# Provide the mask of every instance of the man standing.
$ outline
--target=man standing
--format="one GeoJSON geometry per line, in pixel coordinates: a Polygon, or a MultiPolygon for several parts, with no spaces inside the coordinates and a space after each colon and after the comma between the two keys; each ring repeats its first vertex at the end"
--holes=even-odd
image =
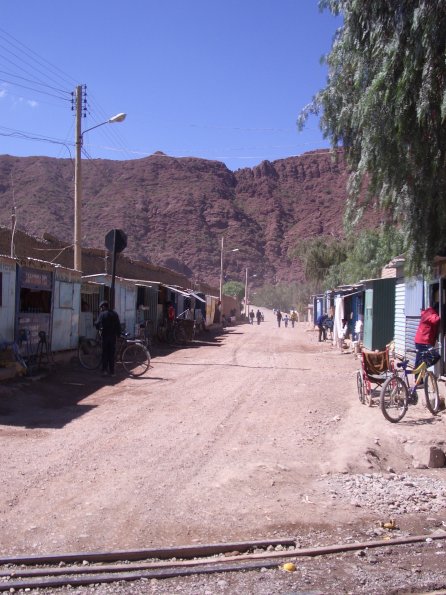
{"type": "Polygon", "coordinates": [[[326,314],[322,314],[318,316],[316,323],[318,327],[319,331],[319,342],[327,340],[326,339],[326,330],[325,323],[328,317],[326,314]]]}
{"type": "Polygon", "coordinates": [[[282,314],[280,310],[277,310],[276,313],[277,322],[279,329],[281,325],[282,315],[282,314]]]}
{"type": "Polygon", "coordinates": [[[97,320],[95,323],[96,329],[101,330],[102,338],[102,373],[104,377],[109,373],[113,378],[115,375],[115,362],[116,340],[121,335],[121,326],[118,314],[113,310],[109,310],[109,305],[107,301],[102,301],[99,306],[100,312],[97,320]]]}
{"type": "Polygon", "coordinates": [[[417,352],[416,356],[415,365],[416,368],[421,362],[421,354],[431,347],[435,346],[439,331],[440,319],[438,312],[438,304],[435,304],[434,307],[429,307],[421,312],[421,316],[418,328],[416,332],[414,340],[417,352]]]}

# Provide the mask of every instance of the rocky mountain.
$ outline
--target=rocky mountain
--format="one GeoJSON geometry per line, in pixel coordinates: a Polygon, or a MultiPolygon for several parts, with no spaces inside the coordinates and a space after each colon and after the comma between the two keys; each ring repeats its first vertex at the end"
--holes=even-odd
{"type": "MultiPolygon", "coordinates": [[[[341,152],[336,160],[326,151],[321,150],[272,162],[265,161],[253,168],[246,168],[231,172],[223,163],[195,158],[176,158],[157,153],[147,158],[127,161],[82,160],[83,199],[82,214],[83,246],[103,248],[105,234],[112,228],[121,228],[129,235],[126,256],[173,269],[193,279],[218,284],[220,269],[221,237],[224,233],[224,270],[226,278],[244,281],[246,267],[262,281],[273,282],[300,280],[302,275],[299,261],[289,259],[289,251],[297,241],[320,234],[341,236],[348,173],[341,152]]],[[[0,157],[0,226],[10,227],[14,205],[19,229],[39,238],[49,233],[70,245],[73,237],[74,185],[74,164],[72,160],[41,157],[16,157],[5,155],[0,157]]],[[[376,216],[372,212],[364,222],[364,226],[376,224],[376,216]]]]}

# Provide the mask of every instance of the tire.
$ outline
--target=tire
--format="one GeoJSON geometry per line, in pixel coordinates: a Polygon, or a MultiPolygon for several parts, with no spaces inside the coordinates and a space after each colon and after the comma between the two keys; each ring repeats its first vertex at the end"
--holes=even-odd
{"type": "Polygon", "coordinates": [[[361,371],[357,371],[357,388],[359,400],[363,405],[365,401],[364,392],[364,385],[361,371]]]}
{"type": "Polygon", "coordinates": [[[384,384],[381,390],[380,399],[380,407],[385,419],[392,423],[397,423],[405,416],[408,406],[408,389],[406,384],[399,376],[391,376],[384,384]]]}
{"type": "Polygon", "coordinates": [[[122,354],[122,363],[125,370],[130,376],[138,377],[144,374],[148,369],[150,365],[150,354],[143,344],[139,343],[130,343],[124,350],[122,354]]]}
{"type": "Polygon", "coordinates": [[[424,378],[424,386],[426,406],[431,414],[435,415],[439,412],[440,408],[440,401],[437,380],[435,376],[432,372],[427,371],[424,378]]]}
{"type": "Polygon", "coordinates": [[[102,347],[100,342],[94,339],[82,338],[79,343],[78,352],[78,358],[80,363],[85,369],[92,370],[99,368],[101,362],[102,352],[102,347]]]}

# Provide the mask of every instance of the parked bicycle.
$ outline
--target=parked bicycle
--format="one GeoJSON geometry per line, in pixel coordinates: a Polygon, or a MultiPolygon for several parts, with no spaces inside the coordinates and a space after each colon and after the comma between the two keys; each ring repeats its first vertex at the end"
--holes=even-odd
{"type": "Polygon", "coordinates": [[[153,320],[147,320],[139,324],[139,333],[137,338],[144,344],[146,348],[150,351],[152,344],[152,335],[151,331],[152,325],[153,320]]]}
{"type": "MultiPolygon", "coordinates": [[[[433,372],[429,371],[428,368],[434,365],[440,358],[438,350],[434,348],[430,348],[420,354],[421,362],[415,369],[409,368],[409,360],[405,359],[401,362],[397,363],[394,374],[383,384],[380,395],[380,404],[381,410],[384,416],[389,422],[396,423],[403,419],[410,405],[416,405],[418,402],[418,389],[424,387],[425,400],[425,404],[428,410],[432,415],[436,415],[440,409],[440,401],[437,380],[433,372]],[[414,377],[415,381],[412,386],[410,382],[410,376],[414,377]]],[[[410,350],[413,354],[418,352],[410,350]]]]}
{"type": "MultiPolygon", "coordinates": [[[[116,352],[116,363],[121,364],[128,375],[134,377],[138,377],[142,375],[149,369],[151,357],[149,351],[141,340],[129,338],[126,334],[122,334],[118,340],[116,352]]],[[[91,370],[98,369],[101,363],[102,351],[102,347],[100,333],[98,333],[96,339],[92,339],[85,337],[79,337],[78,357],[80,364],[85,368],[91,370]]]]}
{"type": "Polygon", "coordinates": [[[187,341],[187,335],[183,325],[182,324],[182,319],[176,318],[172,323],[168,324],[166,319],[162,324],[158,325],[157,333],[157,337],[160,342],[170,344],[168,345],[181,344],[185,344],[187,341]]]}

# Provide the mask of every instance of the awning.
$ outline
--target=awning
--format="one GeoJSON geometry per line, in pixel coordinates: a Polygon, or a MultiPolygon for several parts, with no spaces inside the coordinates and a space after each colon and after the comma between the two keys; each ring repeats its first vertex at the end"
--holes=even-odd
{"type": "Polygon", "coordinates": [[[175,292],[186,297],[189,297],[189,293],[186,292],[174,287],[166,285],[163,286],[174,292],[175,292]]]}
{"type": "Polygon", "coordinates": [[[206,300],[199,296],[195,293],[193,291],[189,291],[188,295],[192,296],[196,299],[204,303],[206,303],[206,300]]]}

